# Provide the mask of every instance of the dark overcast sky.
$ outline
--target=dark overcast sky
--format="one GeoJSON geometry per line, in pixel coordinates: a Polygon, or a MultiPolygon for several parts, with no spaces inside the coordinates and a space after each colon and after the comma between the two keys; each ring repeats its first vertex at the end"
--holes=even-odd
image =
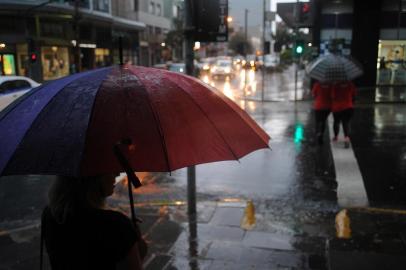
{"type": "Polygon", "coordinates": [[[263,1],[264,0],[229,0],[229,16],[232,16],[235,23],[241,26],[244,26],[244,10],[247,9],[249,10],[248,15],[248,26],[252,26],[262,24],[263,1]]]}
{"type": "MultiPolygon", "coordinates": [[[[249,10],[248,17],[248,26],[262,25],[263,1],[264,0],[228,0],[229,6],[229,15],[233,17],[234,21],[241,26],[244,26],[244,11],[246,8],[249,10]]],[[[270,1],[272,5],[271,10],[274,11],[276,10],[276,3],[281,2],[295,2],[295,0],[266,0],[268,6],[270,1]]]]}

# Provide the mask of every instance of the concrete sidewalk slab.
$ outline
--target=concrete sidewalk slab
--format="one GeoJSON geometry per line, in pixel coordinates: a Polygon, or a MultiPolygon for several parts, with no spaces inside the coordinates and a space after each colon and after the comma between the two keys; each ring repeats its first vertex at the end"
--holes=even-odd
{"type": "Polygon", "coordinates": [[[241,222],[244,212],[244,208],[240,207],[218,207],[215,211],[215,212],[210,222],[211,224],[218,225],[229,226],[240,227],[241,222]]]}
{"type": "Polygon", "coordinates": [[[291,244],[293,238],[287,235],[267,233],[266,232],[248,231],[245,235],[243,240],[243,244],[250,247],[263,248],[278,250],[295,250],[291,244]]]}

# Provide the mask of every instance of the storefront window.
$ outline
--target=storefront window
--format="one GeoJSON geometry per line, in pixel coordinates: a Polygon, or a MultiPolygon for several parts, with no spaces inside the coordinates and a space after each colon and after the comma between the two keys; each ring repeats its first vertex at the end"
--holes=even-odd
{"type": "Polygon", "coordinates": [[[53,46],[51,47],[41,47],[42,64],[43,76],[44,80],[51,80],[59,78],[64,76],[69,75],[69,59],[68,48],[62,47],[53,46]]]}
{"type": "Polygon", "coordinates": [[[93,9],[97,11],[106,12],[104,13],[109,13],[110,7],[110,1],[108,0],[93,0],[93,9]]]}
{"type": "Polygon", "coordinates": [[[377,85],[393,85],[406,84],[406,40],[381,40],[378,47],[377,76],[377,85]]]}
{"type": "Polygon", "coordinates": [[[95,55],[96,67],[110,66],[110,53],[109,49],[97,48],[95,50],[95,55]]]}
{"type": "Polygon", "coordinates": [[[1,75],[16,75],[16,69],[15,62],[15,58],[13,54],[1,54],[0,57],[0,63],[1,71],[0,69],[1,75]]]}

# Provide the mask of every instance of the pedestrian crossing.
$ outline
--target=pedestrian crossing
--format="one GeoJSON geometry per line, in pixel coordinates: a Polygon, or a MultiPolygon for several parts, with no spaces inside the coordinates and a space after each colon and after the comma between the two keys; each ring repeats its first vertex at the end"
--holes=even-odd
{"type": "MultiPolygon", "coordinates": [[[[343,139],[341,134],[342,139],[337,142],[331,142],[331,149],[334,161],[336,176],[336,180],[338,184],[337,191],[337,197],[339,206],[344,208],[355,207],[367,207],[369,203],[363,179],[351,144],[350,143],[350,148],[345,148],[343,139]]],[[[333,121],[331,117],[328,119],[329,127],[329,134],[333,134],[333,121]]]]}

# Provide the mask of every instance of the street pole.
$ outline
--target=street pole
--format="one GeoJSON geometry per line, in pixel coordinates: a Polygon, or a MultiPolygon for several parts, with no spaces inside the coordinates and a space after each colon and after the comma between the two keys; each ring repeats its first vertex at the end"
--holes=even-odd
{"type": "MultiPolygon", "coordinates": [[[[28,43],[30,38],[35,45],[35,50],[38,56],[38,44],[35,44],[39,41],[35,39],[31,37],[30,37],[29,33],[28,24],[29,17],[31,12],[42,7],[43,7],[52,2],[53,1],[49,0],[29,8],[24,12],[25,35],[25,36],[27,43],[28,43]]],[[[33,69],[34,69],[33,65],[30,60],[30,45],[31,44],[27,44],[27,60],[25,67],[26,71],[25,71],[27,76],[35,80],[40,80],[40,78],[37,78],[38,72],[34,72],[33,69]]],[[[38,38],[39,28],[38,22],[38,18],[36,18],[36,38],[38,38]]],[[[35,65],[38,65],[38,59],[35,65]]]]}
{"type": "MultiPolygon", "coordinates": [[[[185,37],[184,41],[185,65],[187,75],[193,76],[194,62],[194,53],[193,49],[194,43],[193,33],[194,29],[193,20],[193,0],[185,0],[184,11],[184,23],[185,37]]],[[[188,193],[188,214],[192,217],[196,215],[196,179],[195,166],[191,166],[187,168],[187,181],[188,185],[187,189],[188,193]]]]}
{"type": "MultiPolygon", "coordinates": [[[[298,37],[298,26],[297,28],[298,23],[299,9],[298,11],[299,5],[299,0],[296,0],[295,12],[294,16],[295,24],[294,30],[295,34],[295,44],[298,37]]],[[[295,58],[295,79],[294,98],[295,103],[297,100],[297,91],[298,73],[298,61],[297,57],[293,57],[295,58]]],[[[296,52],[293,53],[296,54],[296,52]]],[[[294,47],[295,49],[295,46],[294,47]]]]}
{"type": "Polygon", "coordinates": [[[73,15],[74,25],[75,37],[76,43],[74,49],[75,72],[80,72],[81,70],[81,66],[80,47],[80,24],[79,26],[80,16],[79,10],[80,2],[82,0],[75,0],[74,5],[74,17],[73,15]]]}
{"type": "Polygon", "coordinates": [[[266,0],[263,0],[263,33],[262,37],[263,49],[262,58],[263,62],[262,67],[262,87],[261,98],[261,102],[265,101],[264,100],[265,90],[265,69],[264,65],[265,59],[265,48],[266,50],[265,41],[265,35],[266,17],[265,19],[266,13],[266,0]]]}
{"type": "MultiPolygon", "coordinates": [[[[247,59],[248,41],[247,25],[248,23],[248,9],[245,9],[245,49],[244,47],[245,59],[246,63],[244,69],[244,87],[243,91],[244,101],[246,98],[247,78],[247,70],[246,66],[248,65],[250,68],[250,63],[247,63],[247,59]]],[[[245,105],[245,102],[244,103],[245,105]]]]}

